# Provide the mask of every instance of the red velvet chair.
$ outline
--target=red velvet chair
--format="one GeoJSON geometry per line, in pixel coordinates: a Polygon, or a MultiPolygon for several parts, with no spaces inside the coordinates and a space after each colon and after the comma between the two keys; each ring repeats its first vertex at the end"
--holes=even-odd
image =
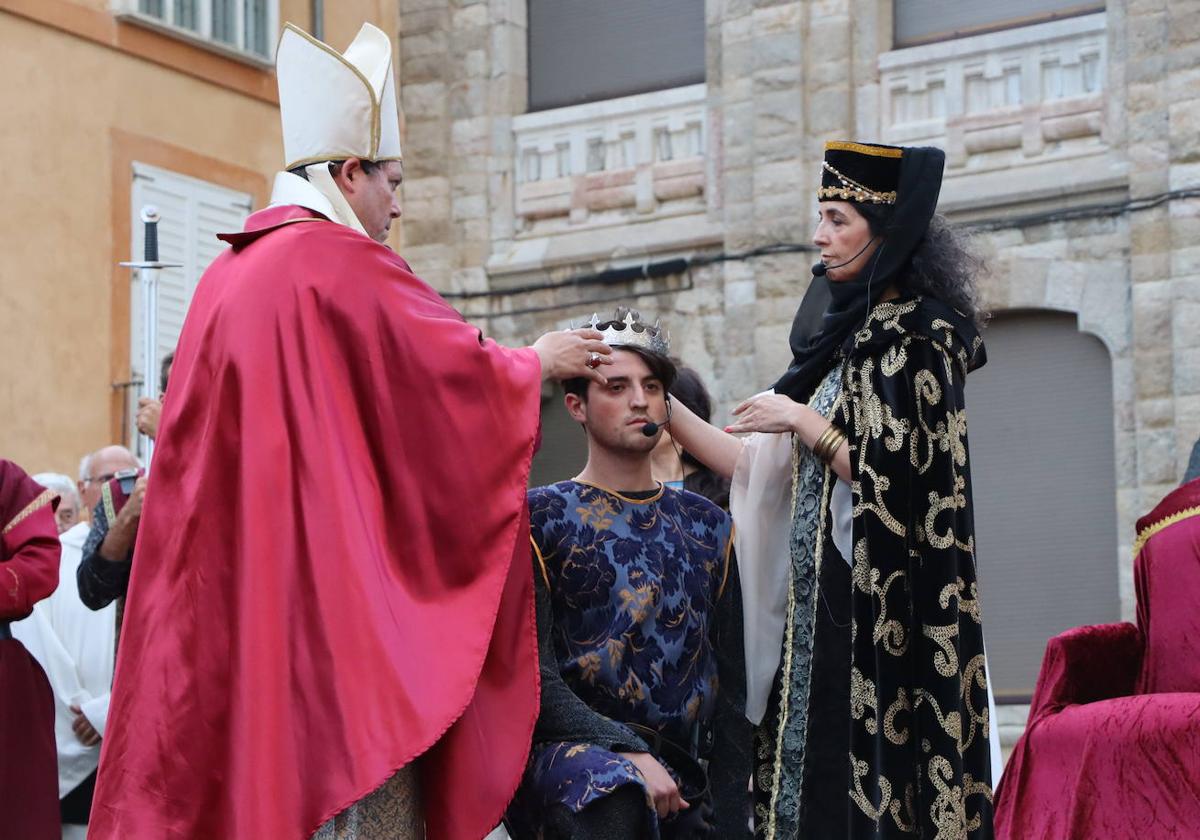
{"type": "Polygon", "coordinates": [[[1174,490],[1147,516],[1139,520],[1134,572],[1137,602],[1137,625],[1121,623],[1075,628],[1049,640],[1032,703],[1027,729],[1016,745],[996,793],[995,814],[996,837],[1002,840],[1157,840],[1161,838],[1200,838],[1200,479],[1174,490]]]}

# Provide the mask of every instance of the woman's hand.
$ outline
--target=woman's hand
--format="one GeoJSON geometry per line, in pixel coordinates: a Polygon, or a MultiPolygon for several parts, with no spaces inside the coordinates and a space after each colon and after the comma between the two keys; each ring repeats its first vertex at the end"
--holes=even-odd
{"type": "Polygon", "coordinates": [[[760,394],[745,401],[735,408],[733,413],[737,418],[734,423],[726,427],[725,431],[731,433],[756,432],[778,433],[798,431],[805,412],[816,413],[806,405],[793,401],[789,396],[778,394],[760,394]]]}

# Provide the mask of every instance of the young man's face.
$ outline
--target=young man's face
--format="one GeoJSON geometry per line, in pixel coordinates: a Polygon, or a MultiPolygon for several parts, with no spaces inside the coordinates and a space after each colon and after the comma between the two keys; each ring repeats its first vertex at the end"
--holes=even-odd
{"type": "Polygon", "coordinates": [[[662,431],[653,436],[643,435],[642,428],[650,421],[662,423],[666,416],[666,393],[662,383],[650,370],[645,361],[638,354],[616,348],[612,354],[613,363],[603,369],[608,384],[589,383],[586,402],[575,394],[567,394],[565,402],[572,419],[585,424],[590,442],[613,451],[650,453],[662,431]]]}

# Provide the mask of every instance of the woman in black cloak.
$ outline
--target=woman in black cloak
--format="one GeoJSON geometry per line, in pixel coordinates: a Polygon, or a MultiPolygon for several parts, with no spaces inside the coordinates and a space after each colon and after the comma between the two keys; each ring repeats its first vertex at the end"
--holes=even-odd
{"type": "Polygon", "coordinates": [[[967,374],[985,363],[974,278],[976,264],[935,211],[945,159],[941,150],[831,141],[826,147],[815,234],[822,259],[792,327],[793,364],[772,388],[735,408],[736,422],[723,432],[703,424],[675,401],[670,430],[681,445],[720,474],[730,476],[746,621],[747,717],[757,725],[754,777],[756,834],[766,838],[908,838],[985,840],[992,836],[992,774],[999,764],[976,581],[974,530],[963,387],[967,374]]]}

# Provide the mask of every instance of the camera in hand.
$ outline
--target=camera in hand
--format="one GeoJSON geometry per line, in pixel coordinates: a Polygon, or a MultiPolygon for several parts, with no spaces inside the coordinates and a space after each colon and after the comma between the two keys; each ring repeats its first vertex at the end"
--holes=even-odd
{"type": "Polygon", "coordinates": [[[113,478],[118,482],[122,493],[127,496],[131,493],[133,489],[139,474],[139,470],[135,468],[127,468],[115,472],[113,478]]]}

